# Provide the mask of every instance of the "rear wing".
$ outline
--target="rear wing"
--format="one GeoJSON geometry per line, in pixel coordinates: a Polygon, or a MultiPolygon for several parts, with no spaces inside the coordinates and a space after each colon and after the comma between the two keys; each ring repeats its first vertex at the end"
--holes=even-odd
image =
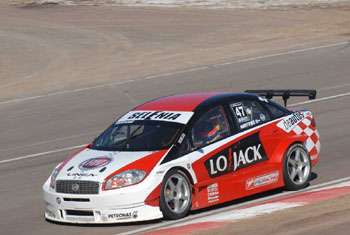
{"type": "Polygon", "coordinates": [[[244,92],[254,94],[266,97],[266,98],[271,99],[275,96],[281,96],[284,102],[285,108],[287,105],[287,100],[292,96],[304,96],[309,97],[310,100],[316,98],[316,90],[309,90],[295,89],[292,89],[288,90],[247,90],[244,92]]]}

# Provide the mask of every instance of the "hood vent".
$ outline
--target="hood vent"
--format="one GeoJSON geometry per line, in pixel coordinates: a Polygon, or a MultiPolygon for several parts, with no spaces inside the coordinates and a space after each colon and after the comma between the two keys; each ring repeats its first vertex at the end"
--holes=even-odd
{"type": "Polygon", "coordinates": [[[99,171],[100,173],[104,172],[106,169],[106,167],[104,167],[100,170],[99,171]]]}
{"type": "Polygon", "coordinates": [[[66,170],[69,171],[70,171],[75,167],[73,166],[68,169],[66,170]]]}

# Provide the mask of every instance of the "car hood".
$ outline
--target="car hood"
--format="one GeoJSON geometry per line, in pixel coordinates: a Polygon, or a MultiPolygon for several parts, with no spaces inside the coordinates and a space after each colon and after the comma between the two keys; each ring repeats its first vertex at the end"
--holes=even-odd
{"type": "Polygon", "coordinates": [[[55,180],[79,180],[96,181],[102,183],[109,176],[115,173],[130,169],[136,169],[145,170],[148,174],[160,160],[166,152],[166,150],[157,151],[117,152],[94,150],[86,148],[70,159],[66,160],[63,164],[55,180]]]}

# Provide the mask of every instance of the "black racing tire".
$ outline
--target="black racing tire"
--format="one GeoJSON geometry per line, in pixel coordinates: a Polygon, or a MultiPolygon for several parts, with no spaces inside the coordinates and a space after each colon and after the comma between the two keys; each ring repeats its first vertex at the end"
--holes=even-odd
{"type": "Polygon", "coordinates": [[[188,178],[184,172],[178,169],[173,169],[166,173],[161,186],[160,201],[160,209],[162,212],[165,219],[175,220],[182,218],[187,215],[191,207],[192,199],[192,190],[191,185],[188,178]]]}
{"type": "Polygon", "coordinates": [[[305,188],[309,183],[311,176],[312,169],[310,157],[308,152],[302,144],[298,143],[293,143],[288,149],[285,154],[283,161],[283,174],[285,189],[291,191],[299,190],[305,188]]]}

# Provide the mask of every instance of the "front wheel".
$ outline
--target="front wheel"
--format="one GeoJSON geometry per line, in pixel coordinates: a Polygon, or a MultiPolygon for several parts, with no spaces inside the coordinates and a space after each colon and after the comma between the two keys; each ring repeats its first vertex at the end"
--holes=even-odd
{"type": "Polygon", "coordinates": [[[283,164],[283,174],[285,186],[285,189],[290,190],[298,190],[303,188],[307,186],[309,182],[311,175],[311,163],[310,158],[308,152],[302,144],[297,143],[290,146],[286,153],[284,157],[283,164]]]}
{"type": "Polygon", "coordinates": [[[165,176],[161,187],[160,204],[160,208],[163,214],[164,218],[169,219],[179,219],[185,216],[188,212],[190,210],[192,199],[191,185],[186,175],[182,171],[177,169],[173,169],[168,172],[165,176]]]}

